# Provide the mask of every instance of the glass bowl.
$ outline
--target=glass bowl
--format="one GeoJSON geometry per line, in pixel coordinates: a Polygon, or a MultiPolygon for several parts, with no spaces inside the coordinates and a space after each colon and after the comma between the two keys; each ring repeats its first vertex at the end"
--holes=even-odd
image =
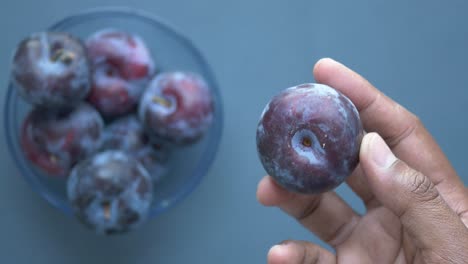
{"type": "MultiPolygon", "coordinates": [[[[143,12],[126,8],[106,8],[90,10],[70,16],[51,26],[48,30],[69,32],[83,39],[100,29],[109,28],[119,29],[138,34],[145,40],[159,68],[165,71],[178,70],[195,72],[204,77],[212,92],[214,100],[214,117],[212,125],[206,135],[195,144],[188,147],[178,148],[172,151],[167,175],[154,188],[154,198],[149,217],[155,217],[185,198],[192,192],[209,169],[216,154],[222,132],[222,100],[214,76],[209,66],[201,54],[194,46],[191,41],[161,19],[143,12]]],[[[41,172],[26,159],[21,149],[19,141],[20,130],[23,120],[32,107],[23,101],[18,95],[14,86],[11,82],[7,92],[4,113],[4,124],[8,148],[20,172],[35,191],[52,205],[72,217],[73,212],[66,195],[66,180],[48,176],[41,172]]]]}

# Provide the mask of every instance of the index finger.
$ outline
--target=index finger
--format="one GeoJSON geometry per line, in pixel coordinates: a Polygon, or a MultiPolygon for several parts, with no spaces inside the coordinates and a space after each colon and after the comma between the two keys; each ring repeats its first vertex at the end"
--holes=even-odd
{"type": "Polygon", "coordinates": [[[331,59],[326,58],[318,61],[314,68],[314,76],[316,81],[330,86],[338,90],[348,97],[355,105],[360,113],[364,128],[368,132],[377,132],[387,143],[398,157],[406,162],[412,167],[426,175],[430,178],[446,201],[454,211],[460,214],[468,211],[468,200],[463,183],[438,145],[417,117],[406,109],[385,95],[361,76],[342,64],[331,59]]]}

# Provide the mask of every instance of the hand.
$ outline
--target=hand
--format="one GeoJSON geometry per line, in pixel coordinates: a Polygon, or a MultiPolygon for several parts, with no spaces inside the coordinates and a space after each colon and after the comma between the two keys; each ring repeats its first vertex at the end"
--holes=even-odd
{"type": "Polygon", "coordinates": [[[365,129],[369,133],[364,136],[361,146],[359,165],[346,182],[350,187],[364,202],[367,211],[365,215],[359,215],[333,191],[317,195],[304,195],[291,193],[280,187],[268,176],[262,179],[258,186],[257,195],[259,202],[266,206],[277,206],[298,220],[301,224],[335,249],[335,254],[317,245],[302,241],[287,241],[271,248],[268,254],[268,264],[289,263],[293,264],[306,263],[468,263],[468,193],[462,182],[439,147],[417,117],[401,106],[387,97],[356,73],[337,62],[330,59],[322,59],[314,66],[314,77],[317,82],[326,84],[340,91],[351,99],[358,109],[365,129]]]}

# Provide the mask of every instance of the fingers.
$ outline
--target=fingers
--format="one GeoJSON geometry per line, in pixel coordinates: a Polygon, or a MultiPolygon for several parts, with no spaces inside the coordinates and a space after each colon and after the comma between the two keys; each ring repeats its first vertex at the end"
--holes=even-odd
{"type": "Polygon", "coordinates": [[[303,241],[286,241],[281,244],[273,246],[270,250],[268,254],[268,264],[331,264],[336,263],[335,257],[332,253],[321,247],[317,245],[303,241]]]}
{"type": "Polygon", "coordinates": [[[380,203],[376,200],[374,195],[369,187],[366,179],[363,175],[362,167],[358,164],[357,168],[353,172],[346,180],[346,182],[353,191],[360,197],[368,211],[380,205],[380,203]]]}
{"type": "Polygon", "coordinates": [[[287,213],[295,218],[305,227],[315,234],[324,241],[328,243],[332,246],[336,247],[348,238],[360,218],[360,216],[350,207],[334,192],[329,192],[319,195],[304,195],[292,193],[287,191],[275,183],[271,176],[266,176],[260,182],[258,186],[257,193],[258,200],[264,205],[269,206],[277,206],[287,213]]]}
{"type": "MultiPolygon", "coordinates": [[[[416,116],[383,94],[362,77],[350,69],[339,63],[330,59],[322,59],[314,66],[314,76],[317,81],[328,85],[340,91],[352,100],[359,110],[364,127],[366,131],[379,133],[385,140],[399,158],[403,160],[410,166],[421,172],[430,178],[449,205],[453,209],[458,213],[468,211],[468,196],[465,192],[463,184],[440,148],[416,116]]],[[[353,185],[354,180],[350,179],[349,184],[353,185]]],[[[358,191],[367,192],[366,188],[358,191]]]]}
{"type": "Polygon", "coordinates": [[[370,132],[375,131],[379,133],[382,137],[396,144],[404,136],[405,132],[409,133],[415,124],[416,117],[401,106],[386,96],[360,75],[343,65],[331,59],[322,59],[317,62],[314,68],[314,75],[317,81],[328,85],[338,90],[347,96],[355,105],[360,113],[362,121],[366,130],[370,132]]]}
{"type": "Polygon", "coordinates": [[[412,238],[416,241],[419,248],[437,250],[447,244],[462,245],[468,242],[468,230],[454,211],[448,206],[431,180],[423,174],[413,169],[401,160],[397,159],[379,135],[375,133],[370,133],[365,136],[363,140],[360,155],[361,165],[370,187],[378,200],[400,218],[402,225],[412,238]]]}

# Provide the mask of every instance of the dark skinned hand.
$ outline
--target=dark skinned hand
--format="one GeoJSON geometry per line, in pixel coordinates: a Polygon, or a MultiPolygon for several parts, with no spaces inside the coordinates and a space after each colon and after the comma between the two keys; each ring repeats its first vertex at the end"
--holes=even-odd
{"type": "Polygon", "coordinates": [[[338,62],[330,59],[322,59],[315,65],[313,73],[316,81],[330,86],[340,91],[352,100],[358,109],[366,132],[361,145],[359,165],[346,182],[350,187],[362,200],[366,207],[366,212],[363,216],[356,212],[333,191],[317,195],[304,195],[288,192],[275,183],[269,175],[263,178],[259,184],[257,192],[258,201],[266,206],[276,206],[299,221],[303,226],[335,249],[335,254],[311,242],[290,240],[272,247],[268,254],[268,264],[337,263],[355,264],[376,263],[468,263],[468,191],[440,148],[416,116],[378,90],[362,77],[338,62]]]}

